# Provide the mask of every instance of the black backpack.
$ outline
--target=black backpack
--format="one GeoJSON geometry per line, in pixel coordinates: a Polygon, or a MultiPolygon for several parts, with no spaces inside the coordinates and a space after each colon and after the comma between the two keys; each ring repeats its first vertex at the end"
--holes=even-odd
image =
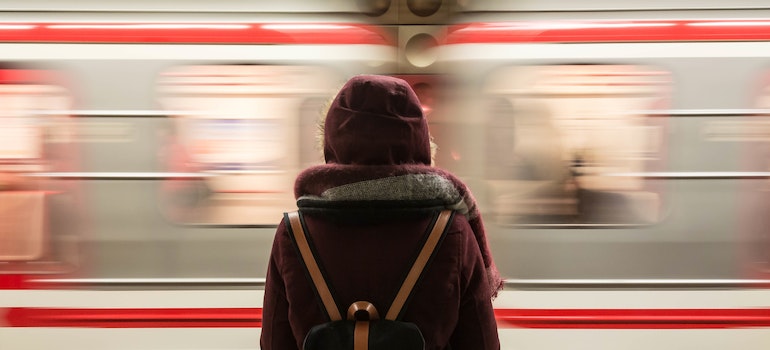
{"type": "Polygon", "coordinates": [[[293,240],[299,252],[300,258],[331,321],[313,327],[304,339],[303,350],[330,350],[334,349],[347,350],[424,350],[425,344],[422,334],[417,326],[412,323],[400,321],[402,311],[423,271],[445,236],[446,226],[454,212],[443,209],[432,223],[428,236],[419,251],[417,258],[410,269],[384,318],[380,319],[378,312],[370,302],[362,301],[354,302],[348,309],[344,320],[332,295],[315,256],[301,214],[297,212],[286,213],[286,222],[291,223],[289,228],[293,240]]]}

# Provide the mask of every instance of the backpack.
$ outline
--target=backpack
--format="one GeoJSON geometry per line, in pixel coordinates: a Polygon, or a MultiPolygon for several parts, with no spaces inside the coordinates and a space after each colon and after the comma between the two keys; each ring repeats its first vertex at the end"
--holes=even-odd
{"type": "Polygon", "coordinates": [[[416,324],[400,321],[402,311],[423,271],[430,261],[434,253],[443,240],[447,225],[453,213],[451,210],[443,210],[431,224],[427,238],[419,249],[418,255],[382,320],[374,305],[366,301],[358,301],[349,306],[344,320],[322,273],[309,239],[301,213],[297,212],[286,213],[286,221],[290,223],[289,229],[293,241],[299,252],[299,256],[331,321],[314,326],[304,339],[303,350],[329,350],[333,349],[346,350],[388,350],[392,349],[405,350],[423,350],[425,346],[424,338],[416,324]]]}

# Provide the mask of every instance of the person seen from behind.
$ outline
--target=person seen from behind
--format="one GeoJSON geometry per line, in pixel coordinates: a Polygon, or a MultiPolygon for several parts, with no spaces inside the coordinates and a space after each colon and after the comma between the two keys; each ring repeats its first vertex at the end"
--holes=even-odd
{"type": "MultiPolygon", "coordinates": [[[[403,321],[417,324],[424,338],[427,349],[482,350],[500,348],[492,301],[502,287],[502,280],[493,261],[478,208],[468,187],[450,172],[432,166],[432,147],[427,123],[416,95],[406,81],[388,76],[361,75],[350,78],[331,103],[323,125],[323,150],[325,164],[310,167],[298,175],[294,188],[298,207],[304,216],[306,228],[341,312],[352,302],[368,300],[379,310],[387,310],[415,256],[415,252],[437,212],[445,208],[455,210],[444,237],[405,306],[403,321]]],[[[261,344],[263,350],[301,349],[306,335],[312,327],[330,321],[302,264],[287,228],[288,222],[282,221],[277,228],[267,271],[263,310],[261,344]]]]}

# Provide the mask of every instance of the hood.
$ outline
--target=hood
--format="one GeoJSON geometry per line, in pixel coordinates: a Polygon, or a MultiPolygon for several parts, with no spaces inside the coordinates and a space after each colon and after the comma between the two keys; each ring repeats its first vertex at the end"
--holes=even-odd
{"type": "Polygon", "coordinates": [[[394,77],[374,75],[360,75],[352,78],[344,85],[329,107],[324,124],[324,155],[326,163],[366,165],[431,164],[430,138],[426,119],[424,117],[420,103],[415,93],[406,81],[394,77]]]}

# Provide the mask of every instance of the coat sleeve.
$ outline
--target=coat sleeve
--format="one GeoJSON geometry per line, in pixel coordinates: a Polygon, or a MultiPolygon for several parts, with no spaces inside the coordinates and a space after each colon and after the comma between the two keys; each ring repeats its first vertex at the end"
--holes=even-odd
{"type": "Polygon", "coordinates": [[[289,308],[284,280],[281,271],[283,253],[281,251],[281,240],[287,233],[283,221],[277,229],[273,244],[267,271],[263,305],[262,322],[262,329],[260,343],[261,350],[288,350],[297,349],[297,341],[295,340],[289,320],[289,308]]]}
{"type": "Polygon", "coordinates": [[[472,234],[466,234],[461,257],[460,275],[462,289],[459,312],[458,323],[451,337],[450,342],[453,350],[499,350],[500,346],[497,327],[488,280],[480,249],[472,234]]]}

